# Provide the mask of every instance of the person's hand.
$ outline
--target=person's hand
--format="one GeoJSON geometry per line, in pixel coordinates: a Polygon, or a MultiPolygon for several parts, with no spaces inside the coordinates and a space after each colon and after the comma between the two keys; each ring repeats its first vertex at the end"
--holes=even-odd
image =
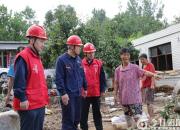
{"type": "Polygon", "coordinates": [[[87,97],[87,90],[85,90],[84,93],[85,97],[87,97]]]}
{"type": "Polygon", "coordinates": [[[23,110],[27,110],[29,107],[29,103],[27,99],[26,101],[20,102],[20,108],[23,110]]]}
{"type": "Polygon", "coordinates": [[[153,85],[152,84],[150,88],[153,89],[156,87],[153,85]]]}
{"type": "Polygon", "coordinates": [[[64,105],[68,105],[69,100],[69,96],[66,94],[62,96],[61,97],[62,101],[64,105]]]}
{"type": "Polygon", "coordinates": [[[154,74],[154,78],[157,80],[163,79],[162,78],[162,77],[156,74],[154,74]]]}
{"type": "Polygon", "coordinates": [[[105,97],[105,92],[101,92],[101,97],[105,97]]]}
{"type": "Polygon", "coordinates": [[[82,97],[85,98],[87,97],[87,90],[82,89],[81,94],[82,97]]]}
{"type": "Polygon", "coordinates": [[[87,90],[83,91],[83,97],[86,98],[87,96],[87,90]]]}
{"type": "Polygon", "coordinates": [[[50,92],[50,96],[57,96],[57,93],[55,89],[51,89],[50,92]]]}

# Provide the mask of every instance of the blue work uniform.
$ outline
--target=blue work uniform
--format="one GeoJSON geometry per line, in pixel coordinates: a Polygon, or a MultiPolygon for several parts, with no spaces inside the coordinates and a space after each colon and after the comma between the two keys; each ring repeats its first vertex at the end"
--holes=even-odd
{"type": "Polygon", "coordinates": [[[87,90],[87,83],[86,83],[84,71],[81,64],[81,60],[79,56],[73,57],[71,57],[68,53],[64,53],[64,54],[58,57],[56,64],[56,75],[55,82],[58,90],[61,96],[67,94],[68,94],[70,101],[69,99],[68,105],[64,105],[61,101],[62,111],[62,130],[77,130],[77,127],[80,121],[81,109],[81,97],[82,87],[84,87],[84,90],[87,90]]]}

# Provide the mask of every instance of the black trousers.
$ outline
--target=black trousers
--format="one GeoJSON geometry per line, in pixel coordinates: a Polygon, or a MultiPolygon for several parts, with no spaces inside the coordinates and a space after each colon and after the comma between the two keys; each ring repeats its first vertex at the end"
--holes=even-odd
{"type": "Polygon", "coordinates": [[[87,98],[82,98],[82,103],[81,114],[81,118],[80,125],[82,130],[88,130],[88,125],[87,120],[88,122],[88,117],[90,105],[92,105],[92,109],[94,122],[96,129],[97,130],[103,130],[102,122],[102,118],[100,110],[100,97],[85,97],[87,98]]]}

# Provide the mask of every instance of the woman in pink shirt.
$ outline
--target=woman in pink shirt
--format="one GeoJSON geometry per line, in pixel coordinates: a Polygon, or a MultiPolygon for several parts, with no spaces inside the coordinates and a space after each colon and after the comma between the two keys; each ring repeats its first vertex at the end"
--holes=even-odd
{"type": "Polygon", "coordinates": [[[144,76],[154,77],[158,77],[156,74],[149,72],[139,68],[139,66],[130,63],[130,53],[129,49],[125,48],[122,48],[120,52],[120,57],[122,62],[121,62],[122,64],[116,68],[115,73],[115,81],[114,85],[115,93],[115,98],[116,102],[118,99],[121,105],[122,105],[123,109],[126,119],[129,128],[130,127],[131,127],[133,123],[133,117],[136,123],[142,114],[142,101],[140,85],[140,78],[144,76]]]}

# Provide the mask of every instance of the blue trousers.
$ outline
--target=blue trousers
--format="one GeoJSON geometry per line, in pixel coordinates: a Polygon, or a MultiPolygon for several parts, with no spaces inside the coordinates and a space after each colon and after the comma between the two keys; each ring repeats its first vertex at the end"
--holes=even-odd
{"type": "Polygon", "coordinates": [[[70,99],[68,103],[68,105],[64,105],[62,102],[61,100],[62,112],[62,130],[77,130],[78,126],[79,122],[80,124],[81,107],[81,97],[79,96],[77,97],[69,97],[70,99]]]}
{"type": "Polygon", "coordinates": [[[20,115],[20,126],[21,130],[43,130],[43,126],[45,111],[45,107],[41,107],[43,108],[40,108],[32,110],[28,110],[18,111],[19,117],[20,115]]]}

